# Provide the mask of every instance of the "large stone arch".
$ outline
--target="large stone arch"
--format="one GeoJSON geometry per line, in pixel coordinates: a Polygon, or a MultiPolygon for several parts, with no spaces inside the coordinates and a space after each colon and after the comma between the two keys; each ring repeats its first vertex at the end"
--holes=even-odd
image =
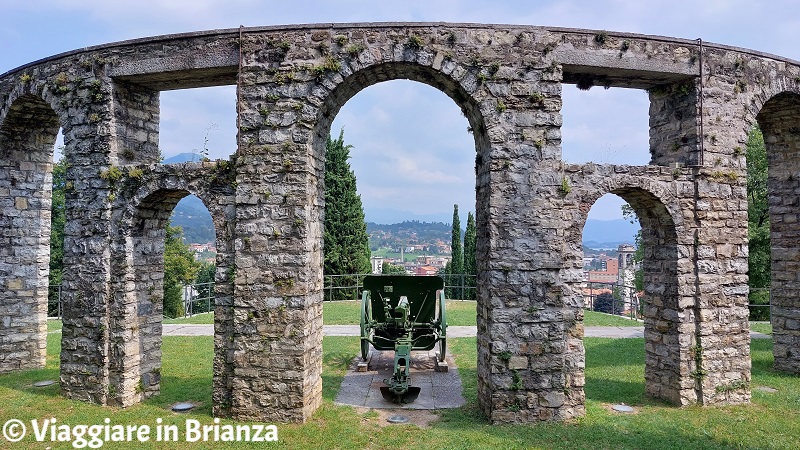
{"type": "MultiPolygon", "coordinates": [[[[314,40],[332,48],[344,47],[335,42],[346,39],[361,50],[350,52],[341,51],[324,56],[320,51],[314,67],[298,72],[296,67],[277,66],[274,75],[253,84],[240,85],[240,94],[246,104],[240,117],[245,125],[239,156],[241,165],[249,166],[254,159],[262,165],[261,173],[272,173],[267,178],[275,183],[263,201],[272,212],[263,217],[244,217],[236,223],[239,230],[267,229],[267,239],[259,243],[257,235],[250,239],[250,247],[278,247],[279,251],[300,255],[288,257],[292,261],[302,261],[302,267],[277,266],[269,260],[266,270],[262,269],[267,305],[256,303],[253,308],[264,310],[269,320],[288,321],[287,326],[292,326],[299,316],[313,319],[301,327],[311,332],[300,346],[290,344],[282,355],[293,358],[300,348],[307,353],[307,361],[303,403],[313,407],[319,400],[319,381],[321,335],[322,273],[322,228],[324,209],[323,185],[325,145],[335,115],[345,102],[362,89],[379,82],[394,79],[407,79],[428,84],[450,96],[462,109],[470,122],[475,136],[478,158],[488,161],[490,145],[481,108],[495,108],[486,102],[492,96],[482,92],[480,101],[473,96],[477,90],[479,69],[428,51],[416,49],[406,45],[411,36],[427,42],[432,36],[413,33],[403,33],[379,42],[364,41],[364,35],[354,32],[341,37],[329,32],[316,35],[314,40]],[[305,238],[296,248],[284,249],[286,240],[276,236],[295,238],[295,232],[305,238]],[[281,154],[274,162],[266,158],[269,153],[281,154]],[[277,194],[284,198],[276,204],[272,203],[277,194]],[[250,137],[251,122],[257,134],[250,137]],[[269,285],[282,296],[276,298],[269,285]]],[[[249,56],[270,51],[270,40],[252,40],[244,45],[244,62],[259,58],[249,56]]],[[[275,340],[272,353],[277,355],[286,337],[282,330],[266,330],[266,338],[262,333],[261,342],[275,340]]],[[[310,45],[301,39],[291,40],[298,52],[317,53],[319,44],[310,45]]],[[[237,259],[237,268],[257,266],[261,256],[255,254],[252,260],[237,259]]],[[[485,185],[488,181],[488,164],[475,169],[485,185]]],[[[258,394],[267,405],[277,402],[266,392],[258,394]]],[[[478,221],[486,215],[487,207],[481,211],[479,206],[478,221]]],[[[242,68],[245,75],[260,66],[242,68]]],[[[248,175],[239,181],[241,186],[247,183],[248,175]]],[[[271,383],[262,376],[261,383],[271,383]]],[[[478,203],[488,201],[485,195],[478,203]]],[[[272,383],[287,383],[282,379],[272,383]]],[[[307,414],[305,405],[301,414],[307,414]]]]}
{"type": "MultiPolygon", "coordinates": [[[[675,235],[654,233],[652,240],[665,243],[663,261],[672,261],[672,239],[677,238],[677,308],[657,313],[674,318],[667,326],[694,324],[694,334],[678,333],[679,367],[669,367],[681,380],[654,394],[681,403],[740,403],[749,401],[746,197],[743,146],[755,116],[768,120],[796,107],[792,102],[766,102],[779,92],[798,90],[800,67],[794,61],[749,50],[683,39],[578,29],[470,24],[391,23],[302,25],[206,31],[109,44],[53,56],[0,75],[0,115],[4,124],[22,96],[35,91],[63,120],[71,190],[67,197],[65,304],[61,372],[62,391],[70,398],[108,403],[110,373],[120,373],[109,334],[118,288],[136,281],[124,263],[133,253],[112,219],[123,217],[127,200],[159,195],[165,205],[184,192],[198,192],[212,211],[224,211],[227,254],[225,308],[217,309],[214,414],[263,421],[305,421],[316,409],[321,399],[321,289],[322,139],[339,106],[358,89],[383,79],[406,76],[442,89],[464,109],[476,136],[476,178],[479,234],[478,387],[481,408],[492,423],[568,419],[584,414],[582,336],[573,288],[580,278],[574,234],[580,228],[582,201],[604,192],[617,192],[639,203],[658,231],[666,208],[675,225],[675,235]],[[561,82],[592,86],[641,88],[650,91],[651,166],[568,166],[561,162],[561,82]],[[226,167],[200,166],[191,175],[151,167],[158,159],[158,91],[235,83],[238,88],[238,151],[226,167]],[[208,178],[207,189],[192,184],[200,172],[208,178]]],[[[777,206],[796,198],[796,179],[774,178],[777,206]]],[[[17,199],[10,192],[0,195],[3,218],[17,214],[17,199]]],[[[793,289],[797,268],[787,264],[785,289],[793,289]]],[[[17,275],[2,274],[0,285],[18,287],[17,275]]],[[[164,213],[157,201],[149,211],[164,213]]]]}
{"type": "Polygon", "coordinates": [[[776,369],[796,374],[800,373],[800,289],[800,250],[797,244],[800,234],[800,160],[800,93],[785,90],[774,95],[764,102],[756,117],[764,137],[768,163],[768,196],[770,224],[771,266],[771,287],[770,291],[771,319],[773,327],[773,349],[776,369]]]}
{"type": "Polygon", "coordinates": [[[53,148],[60,125],[59,117],[50,105],[37,94],[22,93],[9,102],[0,122],[0,278],[0,358],[0,373],[21,369],[43,367],[45,363],[49,260],[53,148]]]}
{"type": "Polygon", "coordinates": [[[218,251],[214,310],[215,314],[214,389],[215,411],[222,414],[217,408],[230,397],[229,366],[226,362],[226,352],[230,345],[232,282],[228,275],[232,257],[231,225],[235,212],[229,208],[234,194],[230,184],[229,162],[219,161],[212,163],[191,163],[162,166],[149,166],[147,171],[137,167],[123,168],[115,184],[116,197],[113,211],[112,286],[113,298],[110,302],[108,335],[109,349],[107,405],[129,406],[160,392],[165,227],[176,204],[191,193],[201,199],[211,215],[214,224],[218,251]]]}
{"type": "Polygon", "coordinates": [[[604,171],[590,176],[585,187],[579,194],[581,215],[578,227],[573,228],[568,240],[575,245],[581,245],[581,235],[588,211],[599,198],[608,193],[620,196],[632,207],[640,223],[645,254],[643,263],[644,285],[643,311],[645,330],[645,390],[648,395],[682,405],[697,402],[699,397],[695,391],[694,379],[690,377],[694,361],[688,354],[695,339],[695,329],[690,310],[693,305],[682,304],[680,300],[681,282],[679,269],[682,265],[679,247],[686,244],[677,237],[685,234],[682,215],[674,195],[658,183],[649,178],[623,173],[604,171]]]}
{"type": "MultiPolygon", "coordinates": [[[[395,48],[401,47],[402,51],[395,50],[390,57],[376,60],[363,59],[347,62],[352,72],[335,77],[325,87],[329,92],[318,109],[312,144],[313,161],[324,163],[316,166],[317,175],[314,179],[319,195],[318,199],[320,228],[324,219],[324,176],[325,142],[330,133],[330,126],[340,108],[360,91],[379,82],[402,79],[424,83],[447,95],[460,107],[470,126],[469,131],[474,135],[475,149],[463,149],[475,153],[477,249],[477,265],[479,273],[485,273],[492,266],[490,246],[487,228],[492,214],[490,205],[495,201],[490,192],[490,181],[492,177],[492,167],[498,167],[491,161],[498,158],[490,135],[502,135],[505,131],[496,115],[497,98],[489,89],[482,89],[479,81],[480,69],[439,55],[416,51],[403,44],[395,44],[395,48]]],[[[500,352],[488,332],[488,327],[482,326],[478,328],[480,352],[484,353],[483,357],[479,356],[478,364],[482,375],[479,382],[484,386],[481,398],[482,406],[487,412],[506,407],[505,402],[501,405],[490,393],[496,384],[507,385],[507,379],[494,379],[488,363],[492,345],[496,346],[494,353],[500,352]]],[[[492,319],[491,292],[479,283],[477,299],[480,321],[486,323],[492,319]]],[[[312,265],[319,270],[317,277],[322,278],[322,253],[319,262],[312,265]]]]}

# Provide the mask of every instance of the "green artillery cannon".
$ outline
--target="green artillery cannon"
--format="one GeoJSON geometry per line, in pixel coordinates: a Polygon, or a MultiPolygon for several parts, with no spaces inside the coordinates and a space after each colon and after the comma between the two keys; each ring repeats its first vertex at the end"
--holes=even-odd
{"type": "Polygon", "coordinates": [[[370,343],[378,351],[395,350],[393,376],[383,381],[387,386],[381,387],[381,393],[386,400],[401,403],[410,403],[419,396],[420,388],[411,385],[411,378],[409,373],[411,350],[431,350],[439,343],[439,361],[444,361],[446,349],[446,330],[447,326],[445,309],[444,284],[442,278],[435,276],[370,275],[364,278],[361,311],[361,356],[366,362],[369,352],[370,343]]]}

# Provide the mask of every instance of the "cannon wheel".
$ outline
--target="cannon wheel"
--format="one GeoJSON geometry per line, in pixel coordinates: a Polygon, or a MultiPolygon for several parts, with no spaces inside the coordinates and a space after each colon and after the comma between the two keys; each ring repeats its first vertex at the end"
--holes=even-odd
{"type": "Polygon", "coordinates": [[[439,343],[440,347],[439,352],[439,361],[442,362],[445,360],[446,350],[446,332],[447,324],[446,317],[445,296],[443,291],[441,291],[439,297],[439,304],[440,332],[440,338],[439,343]]]}
{"type": "Polygon", "coordinates": [[[366,290],[363,295],[362,300],[360,319],[360,334],[361,338],[360,342],[362,359],[366,362],[369,352],[369,348],[370,344],[368,340],[368,325],[370,318],[370,301],[369,294],[366,290]]]}

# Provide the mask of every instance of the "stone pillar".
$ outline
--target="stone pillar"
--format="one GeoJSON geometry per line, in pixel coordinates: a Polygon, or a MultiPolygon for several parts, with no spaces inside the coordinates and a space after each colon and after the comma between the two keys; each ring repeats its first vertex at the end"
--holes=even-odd
{"type": "MultiPolygon", "coordinates": [[[[727,104],[718,100],[719,88],[734,90],[708,78],[703,91],[697,83],[685,82],[650,90],[651,150],[654,164],[672,166],[676,196],[681,202],[675,245],[669,247],[674,254],[676,282],[667,284],[664,301],[651,302],[645,308],[648,364],[648,394],[683,405],[697,403],[706,405],[725,403],[747,403],[750,398],[750,374],[747,296],[747,227],[746,178],[734,154],[734,142],[741,137],[730,132],[730,124],[717,119],[725,115],[727,104]],[[702,110],[698,101],[700,95],[705,95],[702,110]],[[699,141],[702,120],[703,142],[699,141]],[[666,370],[671,376],[658,374],[666,370]]],[[[664,244],[662,237],[654,237],[655,249],[664,244]]],[[[649,247],[645,235],[645,250],[649,247]]]]}
{"type": "Polygon", "coordinates": [[[0,125],[0,373],[23,369],[44,367],[46,354],[46,328],[50,242],[50,226],[53,146],[59,126],[58,116],[39,96],[23,95],[14,102],[0,125]]]}
{"type": "Polygon", "coordinates": [[[643,271],[645,290],[643,310],[645,329],[645,390],[647,395],[681,405],[695,403],[694,380],[691,375],[693,359],[690,354],[694,330],[692,307],[693,303],[693,266],[688,258],[681,258],[679,248],[685,248],[675,227],[675,222],[663,204],[648,196],[632,199],[642,230],[642,244],[644,248],[643,271]]]}
{"type": "MultiPolygon", "coordinates": [[[[64,85],[63,101],[70,106],[70,124],[64,128],[66,158],[68,162],[66,195],[66,221],[64,237],[64,277],[62,293],[63,319],[60,379],[62,391],[67,398],[106,405],[110,394],[108,381],[109,361],[109,305],[111,301],[111,200],[114,194],[114,173],[111,169],[112,124],[110,79],[104,76],[103,63],[88,64],[78,75],[70,72],[64,85]]],[[[98,54],[94,59],[103,61],[98,54]]]]}
{"type": "Polygon", "coordinates": [[[675,167],[684,167],[699,164],[698,138],[699,134],[697,115],[697,98],[698,89],[694,80],[690,79],[682,82],[655,87],[649,90],[650,108],[649,114],[651,164],[675,167]]]}
{"type": "Polygon", "coordinates": [[[526,79],[514,79],[515,69],[499,67],[497,80],[487,80],[487,89],[497,95],[481,104],[492,151],[478,168],[478,216],[486,214],[479,241],[487,243],[486,248],[479,249],[478,312],[478,395],[481,408],[492,423],[517,423],[568,419],[584,415],[584,355],[581,320],[582,297],[570,294],[569,284],[581,281],[580,266],[575,267],[559,235],[563,236],[562,202],[570,187],[569,177],[561,170],[560,134],[561,118],[561,67],[544,62],[534,70],[529,67],[526,79]]]}
{"type": "Polygon", "coordinates": [[[150,89],[127,83],[116,82],[113,86],[113,137],[110,155],[121,175],[112,187],[114,198],[120,197],[114,204],[112,225],[113,243],[111,250],[111,300],[109,314],[109,404],[127,407],[160,392],[160,382],[163,305],[163,261],[165,226],[176,203],[185,195],[185,191],[158,192],[137,204],[135,198],[120,198],[128,194],[123,192],[122,185],[129,182],[142,183],[143,179],[131,180],[125,176],[129,173],[124,164],[154,164],[159,162],[158,140],[159,122],[159,93],[150,89]],[[136,207],[132,217],[125,212],[132,206],[136,207]]]}
{"type": "Polygon", "coordinates": [[[116,164],[151,164],[160,162],[159,139],[159,124],[160,120],[159,99],[160,95],[159,91],[130,83],[118,81],[114,83],[113,88],[114,116],[113,121],[115,137],[111,152],[116,164]]]}
{"type": "MultiPolygon", "coordinates": [[[[237,209],[235,232],[236,252],[232,269],[234,281],[233,332],[226,362],[231,368],[230,382],[231,390],[229,413],[233,418],[263,421],[302,422],[309,418],[321,401],[322,314],[321,183],[318,179],[324,153],[312,151],[311,118],[307,117],[309,94],[320,87],[310,71],[295,73],[293,68],[280,66],[286,52],[271,36],[248,34],[242,43],[243,67],[239,82],[240,126],[236,199],[237,209]]],[[[295,42],[294,36],[285,36],[287,42],[295,42]]]]}

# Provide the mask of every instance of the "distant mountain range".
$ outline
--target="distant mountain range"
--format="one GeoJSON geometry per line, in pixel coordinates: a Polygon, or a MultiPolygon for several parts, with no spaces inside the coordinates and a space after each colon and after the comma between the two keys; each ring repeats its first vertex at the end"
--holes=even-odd
{"type": "MultiPolygon", "coordinates": [[[[453,215],[452,211],[448,213],[419,214],[411,212],[388,208],[370,208],[365,211],[365,222],[384,225],[398,224],[407,221],[430,222],[452,223],[452,219],[453,215]]],[[[466,215],[460,220],[463,226],[466,222],[466,215]]]]}
{"type": "Polygon", "coordinates": [[[162,164],[168,164],[188,162],[197,162],[201,160],[202,156],[198,154],[194,153],[181,153],[165,159],[162,162],[162,164]]]}
{"type": "Polygon", "coordinates": [[[638,223],[632,224],[627,220],[623,219],[609,220],[604,220],[588,219],[584,227],[583,234],[583,245],[590,248],[597,249],[615,249],[622,243],[634,244],[636,234],[640,228],[638,223]]]}
{"type": "MultiPolygon", "coordinates": [[[[189,243],[202,243],[215,242],[215,232],[211,216],[204,204],[199,198],[193,195],[189,195],[181,200],[174,209],[171,218],[171,225],[182,227],[185,241],[189,243]]],[[[200,161],[203,156],[193,153],[181,153],[161,161],[164,164],[168,164],[200,161]]]]}
{"type": "MultiPolygon", "coordinates": [[[[199,243],[214,242],[214,229],[210,214],[200,199],[191,194],[181,200],[174,209],[172,217],[172,226],[182,226],[187,241],[199,243]]],[[[640,226],[623,219],[611,220],[605,220],[587,219],[583,234],[583,245],[595,249],[615,249],[619,245],[625,243],[633,244],[635,236],[640,226]]],[[[453,213],[419,214],[387,208],[372,208],[365,211],[365,218],[372,228],[376,224],[391,225],[400,224],[404,222],[420,222],[434,224],[441,224],[441,228],[449,231],[453,213]]],[[[194,153],[182,153],[163,160],[164,164],[200,161],[202,156],[194,153]]],[[[462,218],[462,227],[466,222],[462,218]]]]}

